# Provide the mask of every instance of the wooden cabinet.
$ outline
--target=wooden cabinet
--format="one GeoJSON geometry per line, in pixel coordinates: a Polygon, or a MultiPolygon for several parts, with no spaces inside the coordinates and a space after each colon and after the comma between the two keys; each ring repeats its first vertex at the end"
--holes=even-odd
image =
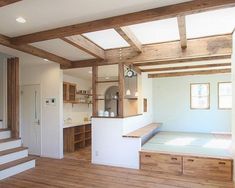
{"type": "Polygon", "coordinates": [[[199,157],[182,156],[178,155],[163,154],[147,152],[141,151],[140,154],[140,168],[144,170],[168,173],[172,174],[190,176],[200,178],[205,178],[210,180],[231,181],[233,176],[233,159],[226,159],[199,157]]]}
{"type": "Polygon", "coordinates": [[[212,179],[217,180],[221,180],[225,181],[228,180],[232,180],[232,160],[214,159],[210,158],[192,157],[184,157],[183,160],[183,174],[185,175],[197,177],[212,179]]]}
{"type": "Polygon", "coordinates": [[[69,82],[64,82],[63,85],[63,98],[64,102],[71,102],[75,101],[76,97],[76,84],[68,83],[69,82]]]}
{"type": "Polygon", "coordinates": [[[80,149],[91,145],[91,124],[84,124],[86,125],[82,125],[73,127],[64,128],[64,152],[73,152],[80,149]]]}
{"type": "Polygon", "coordinates": [[[178,175],[182,174],[182,157],[180,156],[164,154],[153,153],[147,152],[142,152],[140,153],[141,169],[146,170],[156,171],[161,172],[167,172],[172,174],[176,174],[178,175]]]}

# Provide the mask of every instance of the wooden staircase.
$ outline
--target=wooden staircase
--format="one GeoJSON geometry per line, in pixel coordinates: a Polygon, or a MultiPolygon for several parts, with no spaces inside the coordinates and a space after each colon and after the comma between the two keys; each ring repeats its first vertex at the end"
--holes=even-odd
{"type": "Polygon", "coordinates": [[[11,138],[11,131],[7,129],[0,129],[0,180],[1,180],[19,173],[24,171],[35,167],[35,159],[31,157],[28,156],[28,148],[22,147],[22,143],[21,139],[17,139],[11,138]]]}

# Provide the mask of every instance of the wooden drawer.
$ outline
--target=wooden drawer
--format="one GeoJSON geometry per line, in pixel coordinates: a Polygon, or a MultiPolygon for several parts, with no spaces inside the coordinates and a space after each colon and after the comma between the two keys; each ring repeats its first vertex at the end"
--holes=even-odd
{"type": "Polygon", "coordinates": [[[146,170],[162,172],[165,172],[173,174],[182,174],[182,157],[180,156],[171,155],[165,154],[161,154],[145,152],[140,152],[140,161],[141,169],[146,170]]]}
{"type": "Polygon", "coordinates": [[[185,175],[194,176],[203,178],[219,180],[226,181],[232,180],[232,168],[233,164],[232,160],[213,159],[211,158],[191,157],[183,157],[183,174],[185,175]]]}

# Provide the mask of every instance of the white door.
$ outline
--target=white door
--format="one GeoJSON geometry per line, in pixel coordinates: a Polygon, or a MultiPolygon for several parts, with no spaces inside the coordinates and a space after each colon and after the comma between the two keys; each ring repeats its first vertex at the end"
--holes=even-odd
{"type": "Polygon", "coordinates": [[[35,155],[41,155],[41,127],[40,123],[41,118],[41,114],[40,89],[40,85],[27,85],[22,87],[21,96],[21,115],[22,119],[20,120],[22,121],[21,126],[21,135],[23,143],[23,147],[24,146],[29,148],[29,153],[35,155]]]}

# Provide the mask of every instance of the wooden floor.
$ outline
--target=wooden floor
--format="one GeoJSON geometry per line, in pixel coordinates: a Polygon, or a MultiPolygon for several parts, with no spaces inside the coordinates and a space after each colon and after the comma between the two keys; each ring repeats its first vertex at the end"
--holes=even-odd
{"type": "Polygon", "coordinates": [[[150,188],[154,187],[159,188],[180,188],[178,187],[187,188],[232,188],[233,186],[231,182],[220,182],[201,180],[196,179],[192,178],[180,177],[170,175],[151,173],[145,171],[128,169],[112,167],[97,165],[93,165],[89,162],[84,160],[85,161],[71,159],[67,159],[59,160],[44,158],[37,158],[37,165],[35,169],[32,169],[7,179],[0,182],[0,188],[51,188],[55,187],[66,188],[79,188],[83,187],[94,188],[96,187],[101,188],[116,188],[143,187],[150,188]]]}
{"type": "Polygon", "coordinates": [[[77,151],[70,153],[64,153],[64,158],[69,159],[73,159],[77,160],[90,162],[91,160],[91,147],[89,147],[91,146],[80,149],[77,151]]]}

